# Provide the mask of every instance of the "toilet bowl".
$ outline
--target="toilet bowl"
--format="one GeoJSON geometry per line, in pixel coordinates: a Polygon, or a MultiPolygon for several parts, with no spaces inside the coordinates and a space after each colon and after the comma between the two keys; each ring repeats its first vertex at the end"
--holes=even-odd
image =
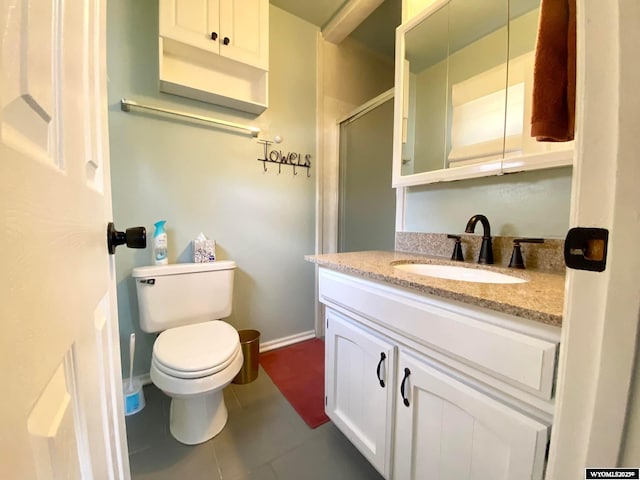
{"type": "Polygon", "coordinates": [[[202,443],[216,436],[225,426],[228,416],[222,391],[233,379],[242,367],[243,359],[238,333],[230,324],[215,318],[224,318],[231,313],[232,286],[234,262],[227,261],[208,264],[183,264],[135,268],[132,275],[136,281],[141,327],[146,332],[161,332],[154,342],[150,374],[152,382],[171,398],[170,417],[169,425],[171,434],[180,442],[190,445],[202,443]]]}

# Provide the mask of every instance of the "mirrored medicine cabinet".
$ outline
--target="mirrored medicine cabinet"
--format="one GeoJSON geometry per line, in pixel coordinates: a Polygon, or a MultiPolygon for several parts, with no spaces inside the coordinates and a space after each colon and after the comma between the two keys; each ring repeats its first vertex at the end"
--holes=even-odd
{"type": "Polygon", "coordinates": [[[464,179],[512,172],[572,165],[573,142],[556,143],[538,142],[530,136],[531,100],[534,60],[540,0],[439,0],[397,29],[395,77],[393,186],[397,187],[464,179]]]}

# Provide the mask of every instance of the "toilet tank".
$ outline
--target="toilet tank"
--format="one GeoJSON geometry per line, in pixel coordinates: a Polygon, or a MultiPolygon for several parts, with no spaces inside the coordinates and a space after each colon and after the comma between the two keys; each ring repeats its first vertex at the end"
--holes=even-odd
{"type": "Polygon", "coordinates": [[[230,315],[232,306],[233,280],[236,264],[232,261],[217,261],[209,263],[186,263],[156,266],[135,267],[132,273],[136,287],[141,330],[149,333],[156,332],[179,326],[225,318],[230,315]]]}

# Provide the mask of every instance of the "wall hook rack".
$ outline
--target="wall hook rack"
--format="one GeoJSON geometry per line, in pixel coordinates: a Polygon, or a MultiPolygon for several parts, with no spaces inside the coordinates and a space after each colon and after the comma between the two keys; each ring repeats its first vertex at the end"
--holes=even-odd
{"type": "Polygon", "coordinates": [[[270,147],[274,142],[266,140],[258,140],[258,142],[264,146],[264,154],[263,158],[258,158],[257,161],[263,162],[263,173],[268,172],[267,163],[278,164],[278,175],[281,174],[282,165],[287,165],[292,167],[294,176],[298,175],[296,168],[307,168],[307,178],[311,177],[310,168],[311,170],[311,155],[307,154],[303,155],[296,152],[290,152],[286,153],[280,150],[271,150],[270,147]]]}

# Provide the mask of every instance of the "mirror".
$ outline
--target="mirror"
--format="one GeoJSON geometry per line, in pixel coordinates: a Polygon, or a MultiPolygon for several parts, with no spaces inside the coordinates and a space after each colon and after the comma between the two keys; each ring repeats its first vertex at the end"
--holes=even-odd
{"type": "Polygon", "coordinates": [[[519,171],[525,169],[542,168],[571,164],[574,142],[539,142],[530,136],[534,62],[539,15],[539,0],[511,0],[510,5],[509,32],[509,58],[506,123],[505,148],[502,168],[503,172],[519,171]]]}
{"type": "MultiPolygon", "coordinates": [[[[434,3],[415,18],[400,26],[397,32],[394,162],[393,186],[402,186],[468,178],[541,167],[527,164],[522,159],[531,155],[572,148],[566,144],[539,143],[530,137],[530,111],[534,56],[537,31],[539,0],[443,0],[434,3]]],[[[559,166],[539,162],[545,166],[559,166]]]]}

